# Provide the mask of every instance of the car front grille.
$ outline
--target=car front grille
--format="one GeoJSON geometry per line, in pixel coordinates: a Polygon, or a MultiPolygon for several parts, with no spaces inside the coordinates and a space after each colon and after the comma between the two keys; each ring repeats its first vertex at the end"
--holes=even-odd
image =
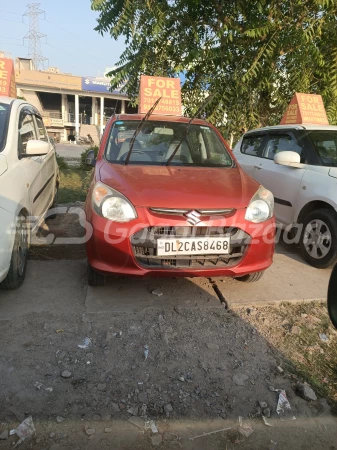
{"type": "MultiPolygon", "coordinates": [[[[196,212],[200,214],[200,216],[208,217],[213,216],[225,216],[232,215],[237,211],[233,208],[226,208],[224,209],[197,209],[196,212]]],[[[163,215],[169,215],[184,216],[191,210],[187,209],[183,209],[161,208],[149,208],[151,212],[156,214],[163,215]]]]}
{"type": "Polygon", "coordinates": [[[159,268],[163,269],[178,268],[188,268],[195,269],[210,268],[231,267],[237,265],[243,257],[250,242],[250,236],[240,229],[233,227],[148,227],[138,232],[131,237],[131,242],[133,250],[134,256],[139,264],[145,268],[159,268]],[[178,237],[182,238],[201,237],[230,237],[231,244],[229,254],[223,255],[214,254],[200,255],[157,256],[157,240],[163,238],[172,239],[178,237]]]}

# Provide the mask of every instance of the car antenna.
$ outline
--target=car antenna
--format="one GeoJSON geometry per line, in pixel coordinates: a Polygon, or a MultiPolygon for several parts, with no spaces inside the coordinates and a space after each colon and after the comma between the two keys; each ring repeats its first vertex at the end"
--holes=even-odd
{"type": "Polygon", "coordinates": [[[130,143],[129,151],[125,160],[125,165],[127,165],[130,159],[133,147],[135,141],[137,136],[152,113],[162,98],[163,97],[159,97],[155,102],[153,105],[146,114],[139,124],[132,137],[130,143]]]}
{"type": "Polygon", "coordinates": [[[191,125],[193,121],[207,105],[213,98],[213,96],[209,96],[202,104],[198,109],[194,115],[192,117],[188,123],[186,127],[185,132],[182,138],[169,158],[165,165],[167,166],[170,164],[177,152],[182,143],[188,134],[190,126],[191,125]]]}

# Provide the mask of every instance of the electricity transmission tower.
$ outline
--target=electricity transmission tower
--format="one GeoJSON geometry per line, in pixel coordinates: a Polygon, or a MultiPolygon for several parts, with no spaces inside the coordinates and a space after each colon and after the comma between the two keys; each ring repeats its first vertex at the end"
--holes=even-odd
{"type": "Polygon", "coordinates": [[[45,63],[49,59],[42,56],[41,41],[42,38],[46,37],[46,35],[39,32],[39,16],[45,12],[40,9],[40,3],[32,3],[27,6],[27,10],[23,15],[29,17],[29,29],[28,33],[24,37],[24,39],[28,39],[28,53],[27,57],[32,59],[35,70],[45,69],[45,63]]]}

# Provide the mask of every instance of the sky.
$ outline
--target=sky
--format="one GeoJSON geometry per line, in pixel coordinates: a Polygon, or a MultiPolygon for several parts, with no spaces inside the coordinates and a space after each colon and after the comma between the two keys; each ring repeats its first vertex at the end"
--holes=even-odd
{"type": "MultiPolygon", "coordinates": [[[[95,30],[97,13],[91,10],[91,0],[40,0],[30,3],[40,3],[40,9],[46,12],[40,16],[39,31],[47,36],[41,39],[41,44],[43,56],[49,58],[49,66],[57,67],[63,72],[81,76],[102,76],[107,67],[113,67],[118,60],[125,47],[123,38],[116,41],[108,35],[102,36],[95,30]]],[[[6,2],[0,2],[0,50],[10,54],[11,58],[28,56],[28,41],[23,38],[29,30],[29,22],[28,17],[22,15],[27,11],[28,0],[13,0],[6,2]]]]}

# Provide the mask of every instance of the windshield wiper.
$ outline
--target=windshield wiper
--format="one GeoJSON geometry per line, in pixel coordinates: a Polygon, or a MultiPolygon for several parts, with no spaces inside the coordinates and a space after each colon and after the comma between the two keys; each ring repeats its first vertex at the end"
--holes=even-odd
{"type": "Polygon", "coordinates": [[[194,115],[192,117],[188,123],[186,127],[185,132],[182,138],[169,158],[165,165],[168,166],[171,162],[175,156],[182,143],[186,137],[188,135],[190,126],[194,120],[207,105],[213,98],[213,96],[209,96],[202,104],[198,109],[194,115]]]}
{"type": "Polygon", "coordinates": [[[125,160],[125,165],[127,165],[130,159],[133,147],[135,141],[137,136],[152,113],[162,98],[163,97],[159,97],[153,105],[146,114],[139,124],[132,137],[130,143],[129,151],[125,160]]]}

